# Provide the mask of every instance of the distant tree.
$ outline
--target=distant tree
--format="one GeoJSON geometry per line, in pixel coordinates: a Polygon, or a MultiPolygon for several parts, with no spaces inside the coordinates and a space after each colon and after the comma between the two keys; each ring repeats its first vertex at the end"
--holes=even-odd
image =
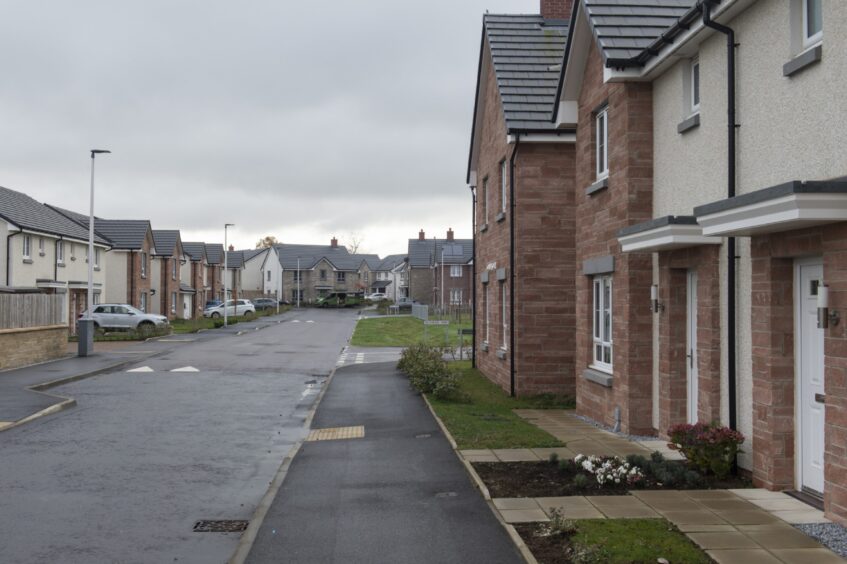
{"type": "Polygon", "coordinates": [[[364,240],[362,236],[358,233],[352,232],[349,236],[349,242],[347,246],[348,252],[351,254],[358,254],[362,249],[362,244],[364,240]]]}
{"type": "Polygon", "coordinates": [[[265,237],[257,242],[255,248],[257,249],[268,248],[273,246],[279,244],[279,242],[275,236],[270,235],[265,237]]]}

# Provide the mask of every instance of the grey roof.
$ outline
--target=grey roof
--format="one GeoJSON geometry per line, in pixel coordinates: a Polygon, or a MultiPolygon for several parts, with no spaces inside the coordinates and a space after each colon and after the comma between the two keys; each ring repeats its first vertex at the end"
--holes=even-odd
{"type": "Polygon", "coordinates": [[[374,269],[381,271],[389,271],[396,267],[399,264],[403,262],[407,259],[408,255],[404,254],[394,254],[386,257],[382,260],[378,268],[374,269]]]}
{"type": "Polygon", "coordinates": [[[202,261],[206,256],[206,247],[205,243],[201,242],[183,242],[183,249],[189,256],[191,260],[202,261]]]}
{"type": "Polygon", "coordinates": [[[367,264],[370,270],[377,270],[380,265],[382,261],[377,254],[357,254],[355,255],[349,255],[354,258],[356,262],[356,269],[360,266],[363,261],[367,264]]]}
{"type": "MultiPolygon", "coordinates": [[[[0,187],[0,217],[21,228],[61,237],[66,237],[82,241],[88,241],[88,229],[84,227],[47,205],[40,203],[24,193],[0,187]]],[[[95,232],[95,241],[100,244],[108,245],[109,242],[95,232]]]]}
{"type": "MultiPolygon", "coordinates": [[[[116,220],[99,218],[95,216],[95,232],[112,243],[113,248],[133,250],[141,249],[148,232],[152,230],[149,220],[116,220]]],[[[48,206],[87,229],[89,216],[69,210],[50,205],[48,206]]]]}
{"type": "Polygon", "coordinates": [[[244,263],[268,251],[268,248],[260,248],[256,249],[247,249],[235,251],[241,253],[242,259],[244,263]]]}
{"type": "Polygon", "coordinates": [[[610,67],[633,66],[643,64],[645,56],[653,56],[664,35],[697,5],[697,0],[583,0],[587,16],[605,63],[610,67]]]}
{"type": "Polygon", "coordinates": [[[180,292],[185,293],[196,293],[195,289],[189,285],[183,282],[180,282],[180,292]]]}
{"type": "Polygon", "coordinates": [[[223,264],[224,248],[222,244],[205,244],[205,249],[208,263],[212,265],[219,265],[223,264]]]}
{"type": "MultiPolygon", "coordinates": [[[[282,268],[286,270],[297,270],[299,257],[300,270],[311,270],[323,258],[327,258],[336,268],[340,268],[339,264],[346,264],[351,256],[346,248],[341,246],[335,248],[329,245],[285,244],[275,245],[282,268]]],[[[351,270],[357,268],[361,261],[359,261],[351,270]]],[[[346,267],[341,269],[348,270],[346,267]]]]}
{"type": "Polygon", "coordinates": [[[409,267],[428,267],[433,264],[442,262],[442,249],[444,250],[443,259],[444,264],[468,264],[473,258],[473,239],[457,239],[450,241],[443,239],[426,239],[422,241],[418,239],[409,239],[408,247],[409,267]]]}
{"type": "MultiPolygon", "coordinates": [[[[494,69],[501,99],[507,131],[554,131],[556,126],[548,119],[555,100],[556,88],[568,33],[568,22],[564,20],[546,20],[539,15],[500,15],[486,14],[483,21],[484,30],[490,46],[494,69]]],[[[485,86],[478,84],[477,89],[485,86]]],[[[483,78],[479,75],[478,82],[483,78]]]]}
{"type": "Polygon", "coordinates": [[[179,230],[153,230],[154,248],[155,246],[156,255],[161,256],[173,256],[177,243],[180,239],[180,234],[179,230]]]}
{"type": "Polygon", "coordinates": [[[233,250],[235,251],[229,251],[226,253],[227,269],[235,269],[242,268],[244,263],[244,251],[233,250]]]}

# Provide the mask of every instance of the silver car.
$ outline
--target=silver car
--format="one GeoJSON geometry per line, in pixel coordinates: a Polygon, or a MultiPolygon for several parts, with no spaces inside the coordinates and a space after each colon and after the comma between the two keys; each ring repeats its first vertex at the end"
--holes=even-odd
{"type": "MultiPolygon", "coordinates": [[[[92,317],[94,321],[95,329],[124,330],[142,330],[165,326],[169,323],[167,317],[155,314],[148,314],[128,304],[99,304],[94,307],[92,317]]],[[[87,310],[80,315],[79,320],[86,319],[88,314],[87,310]]]]}
{"type": "MultiPolygon", "coordinates": [[[[226,304],[226,316],[248,316],[256,314],[256,309],[250,300],[242,299],[236,300],[228,300],[226,304]]],[[[205,309],[203,313],[204,317],[219,318],[224,316],[224,304],[205,309]]]]}

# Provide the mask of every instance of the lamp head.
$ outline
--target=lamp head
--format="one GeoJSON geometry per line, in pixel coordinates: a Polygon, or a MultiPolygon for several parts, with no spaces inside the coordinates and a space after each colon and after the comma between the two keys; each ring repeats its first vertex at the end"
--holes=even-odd
{"type": "Polygon", "coordinates": [[[109,150],[93,149],[91,150],[90,150],[92,159],[97,154],[109,154],[112,152],[109,150]]]}

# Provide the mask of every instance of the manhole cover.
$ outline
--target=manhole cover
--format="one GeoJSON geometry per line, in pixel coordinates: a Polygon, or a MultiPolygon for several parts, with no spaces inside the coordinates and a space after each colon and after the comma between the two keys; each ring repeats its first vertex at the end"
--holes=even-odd
{"type": "Polygon", "coordinates": [[[435,494],[436,499],[437,498],[446,498],[457,497],[458,493],[450,491],[448,492],[442,492],[435,494]]]}
{"type": "Polygon", "coordinates": [[[217,532],[221,533],[236,532],[243,532],[247,527],[250,521],[242,520],[203,520],[195,522],[193,529],[194,532],[217,532]]]}
{"type": "Polygon", "coordinates": [[[416,440],[417,439],[422,439],[431,438],[431,434],[425,433],[423,434],[421,434],[415,435],[416,440]]]}

